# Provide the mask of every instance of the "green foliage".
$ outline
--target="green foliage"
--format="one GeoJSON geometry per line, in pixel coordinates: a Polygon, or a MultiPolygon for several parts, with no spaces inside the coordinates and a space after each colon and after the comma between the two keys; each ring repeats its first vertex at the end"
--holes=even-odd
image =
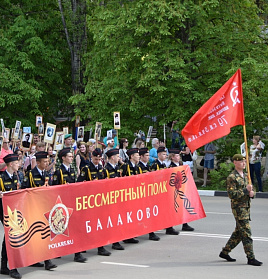
{"type": "Polygon", "coordinates": [[[92,6],[87,19],[89,31],[93,39],[93,43],[85,58],[87,62],[86,75],[86,90],[84,95],[74,95],[71,99],[77,113],[87,120],[90,115],[93,126],[96,121],[102,122],[104,128],[109,129],[113,126],[113,111],[120,111],[122,128],[121,133],[127,136],[140,129],[147,131],[149,124],[162,130],[162,124],[180,118],[181,129],[206,100],[216,92],[240,66],[242,70],[244,85],[244,97],[246,121],[252,123],[252,127],[262,130],[267,124],[267,60],[268,56],[266,35],[262,31],[263,21],[258,17],[259,10],[254,1],[244,0],[177,1],[149,0],[138,0],[136,1],[88,1],[92,6]],[[153,117],[157,117],[156,123],[152,122],[153,117]]]}
{"type": "Polygon", "coordinates": [[[226,190],[226,180],[228,176],[234,168],[234,164],[232,163],[221,163],[218,169],[210,171],[211,183],[211,188],[215,190],[227,191],[226,190]]]}
{"type": "Polygon", "coordinates": [[[59,12],[57,10],[57,4],[54,0],[38,1],[17,1],[5,0],[1,2],[0,33],[0,94],[1,118],[3,118],[6,126],[11,128],[15,126],[15,120],[21,120],[23,126],[35,126],[35,116],[41,114],[44,116],[44,120],[49,122],[53,121],[59,110],[65,107],[71,92],[68,88],[70,84],[68,79],[69,73],[69,61],[66,57],[68,54],[67,44],[64,36],[61,35],[62,26],[59,12]]]}

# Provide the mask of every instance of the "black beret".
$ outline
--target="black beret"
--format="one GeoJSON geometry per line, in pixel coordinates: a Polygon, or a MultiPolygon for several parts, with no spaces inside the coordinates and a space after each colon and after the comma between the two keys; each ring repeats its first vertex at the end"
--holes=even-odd
{"type": "Polygon", "coordinates": [[[142,155],[143,155],[149,152],[147,147],[145,148],[140,148],[139,150],[139,154],[142,155]]]}
{"type": "Polygon", "coordinates": [[[102,156],[102,152],[100,148],[97,148],[92,152],[92,156],[96,156],[94,157],[100,156],[101,157],[102,156]]]}
{"type": "Polygon", "coordinates": [[[71,148],[70,147],[68,148],[63,148],[63,149],[59,151],[58,157],[61,159],[62,159],[62,157],[66,155],[66,154],[71,152],[71,148]]]}
{"type": "Polygon", "coordinates": [[[139,153],[139,149],[137,148],[131,148],[127,150],[127,155],[129,156],[136,153],[139,153]]]}
{"type": "Polygon", "coordinates": [[[38,159],[43,159],[48,158],[48,153],[44,151],[39,151],[41,152],[37,152],[35,155],[37,160],[38,159]]]}
{"type": "Polygon", "coordinates": [[[10,154],[6,155],[3,159],[5,163],[9,163],[13,161],[17,161],[18,159],[18,155],[14,154],[10,154]]]}
{"type": "Polygon", "coordinates": [[[165,147],[161,147],[163,146],[159,147],[158,146],[157,153],[163,152],[167,152],[166,151],[165,147]]]}
{"type": "Polygon", "coordinates": [[[245,156],[244,156],[240,154],[235,154],[232,159],[234,160],[232,161],[241,161],[246,159],[245,156]]]}
{"type": "Polygon", "coordinates": [[[180,150],[178,149],[169,149],[169,151],[168,149],[169,153],[176,154],[180,154],[180,150]]]}
{"type": "Polygon", "coordinates": [[[119,154],[119,149],[109,149],[106,153],[106,154],[109,158],[114,155],[119,154]]]}

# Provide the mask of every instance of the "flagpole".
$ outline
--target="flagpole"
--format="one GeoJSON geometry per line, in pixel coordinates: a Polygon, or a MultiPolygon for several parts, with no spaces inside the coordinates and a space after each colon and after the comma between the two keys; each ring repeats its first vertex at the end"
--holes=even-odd
{"type": "Polygon", "coordinates": [[[252,184],[250,175],[249,162],[248,149],[247,142],[246,131],[246,127],[244,124],[243,126],[244,142],[245,142],[246,158],[247,171],[249,184],[251,185],[252,184]]]}

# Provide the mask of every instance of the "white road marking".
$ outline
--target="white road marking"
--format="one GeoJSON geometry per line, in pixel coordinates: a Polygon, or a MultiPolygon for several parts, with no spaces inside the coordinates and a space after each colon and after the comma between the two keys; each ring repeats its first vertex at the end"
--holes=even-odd
{"type": "MultiPolygon", "coordinates": [[[[184,231],[180,232],[180,235],[185,236],[193,236],[200,237],[217,238],[226,239],[230,238],[230,235],[214,234],[202,233],[186,232],[182,232],[184,231]]],[[[253,237],[252,236],[253,240],[257,241],[261,241],[266,242],[268,241],[268,238],[266,237],[253,237]]]]}
{"type": "Polygon", "coordinates": [[[109,262],[100,262],[104,264],[116,265],[123,266],[138,267],[146,268],[150,266],[144,265],[139,265],[131,264],[123,263],[109,262]]]}
{"type": "Polygon", "coordinates": [[[216,214],[221,215],[232,215],[232,213],[228,213],[218,212],[204,212],[207,214],[214,214],[218,215],[216,214]]]}

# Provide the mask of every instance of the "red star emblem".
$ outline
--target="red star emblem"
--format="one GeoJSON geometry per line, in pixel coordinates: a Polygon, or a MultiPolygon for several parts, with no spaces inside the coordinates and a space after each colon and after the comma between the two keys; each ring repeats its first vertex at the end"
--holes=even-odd
{"type": "Polygon", "coordinates": [[[50,228],[51,234],[51,240],[52,240],[58,235],[64,235],[68,237],[69,235],[69,231],[68,226],[69,220],[73,212],[73,208],[68,208],[63,204],[61,199],[59,195],[58,197],[55,204],[52,209],[44,214],[45,218],[48,220],[50,228]]]}

